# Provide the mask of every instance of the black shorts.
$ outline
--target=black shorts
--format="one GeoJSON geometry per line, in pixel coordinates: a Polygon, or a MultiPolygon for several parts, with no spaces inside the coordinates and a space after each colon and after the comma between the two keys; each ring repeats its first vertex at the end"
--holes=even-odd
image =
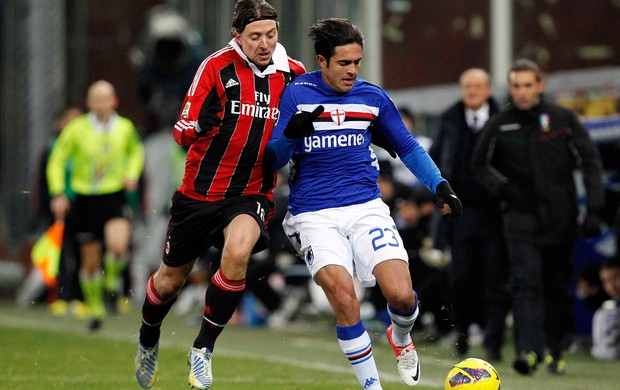
{"type": "Polygon", "coordinates": [[[126,201],[124,190],[116,193],[101,195],[77,195],[72,203],[69,218],[71,223],[74,228],[76,240],[80,243],[84,243],[103,240],[104,236],[104,226],[107,221],[114,218],[121,218],[125,217],[124,212],[126,201]]]}
{"type": "Polygon", "coordinates": [[[223,230],[238,215],[247,214],[253,217],[257,222],[261,230],[261,235],[253,249],[253,253],[266,249],[269,243],[267,228],[269,217],[274,213],[274,203],[264,196],[258,195],[253,195],[212,202],[199,201],[188,197],[177,191],[172,195],[172,205],[170,209],[170,218],[166,234],[167,239],[165,243],[162,258],[165,265],[172,266],[180,266],[201,256],[212,246],[222,251],[224,240],[223,230]]]}

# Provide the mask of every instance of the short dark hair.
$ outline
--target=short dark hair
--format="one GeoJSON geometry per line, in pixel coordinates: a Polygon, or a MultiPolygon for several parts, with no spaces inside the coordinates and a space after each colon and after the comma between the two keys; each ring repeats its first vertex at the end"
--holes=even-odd
{"type": "Polygon", "coordinates": [[[315,53],[322,56],[328,61],[334,55],[336,47],[354,43],[356,43],[363,47],[364,39],[362,34],[358,27],[352,24],[350,20],[338,18],[322,19],[309,27],[309,35],[314,43],[315,53]]]}
{"type": "Polygon", "coordinates": [[[543,74],[538,64],[531,60],[523,58],[521,58],[514,61],[510,68],[509,73],[523,71],[531,71],[535,74],[537,81],[541,81],[543,77],[543,74]]]}
{"type": "Polygon", "coordinates": [[[616,256],[609,259],[602,264],[601,269],[605,269],[620,268],[620,257],[616,256]]]}
{"type": "Polygon", "coordinates": [[[235,32],[242,33],[247,25],[255,21],[268,19],[277,21],[277,13],[274,7],[265,1],[263,0],[238,0],[235,5],[232,21],[231,35],[235,32]]]}

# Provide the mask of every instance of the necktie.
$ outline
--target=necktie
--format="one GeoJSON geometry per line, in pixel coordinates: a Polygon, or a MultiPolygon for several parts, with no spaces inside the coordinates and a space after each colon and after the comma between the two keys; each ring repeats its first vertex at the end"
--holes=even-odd
{"type": "Polygon", "coordinates": [[[474,115],[472,119],[472,128],[477,131],[479,128],[478,120],[477,116],[474,115]]]}

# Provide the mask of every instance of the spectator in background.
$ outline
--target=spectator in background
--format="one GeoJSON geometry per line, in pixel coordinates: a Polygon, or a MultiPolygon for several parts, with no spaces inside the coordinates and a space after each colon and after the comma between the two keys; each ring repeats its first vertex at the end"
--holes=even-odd
{"type": "Polygon", "coordinates": [[[131,223],[125,213],[126,191],[135,191],[144,163],[144,152],[141,140],[132,122],[115,111],[118,101],[114,88],[108,81],[99,80],[89,87],[86,101],[89,112],[74,119],[64,128],[52,150],[47,167],[47,176],[51,201],[51,209],[56,219],[66,219],[73,227],[75,238],[79,245],[81,264],[79,279],[85,303],[88,307],[89,330],[98,330],[105,315],[104,290],[113,295],[118,293],[119,277],[128,260],[131,231],[131,223]],[[67,195],[74,192],[75,198],[70,200],[67,195]],[[67,167],[69,163],[71,167],[67,180],[67,167]]]}
{"type": "Polygon", "coordinates": [[[594,313],[604,302],[610,298],[608,294],[606,293],[599,275],[600,273],[600,267],[598,263],[592,262],[588,262],[583,265],[577,274],[576,287],[577,296],[584,301],[585,304],[591,313],[594,313]]]}
{"type": "Polygon", "coordinates": [[[431,149],[430,154],[447,180],[451,183],[465,205],[462,217],[450,224],[441,219],[434,240],[434,248],[443,249],[449,245],[452,255],[449,272],[453,317],[457,334],[456,353],[460,356],[465,356],[469,350],[468,334],[470,326],[477,324],[483,327],[485,336],[484,344],[487,360],[500,361],[505,329],[505,318],[510,308],[510,302],[507,280],[508,262],[499,209],[499,197],[491,194],[475,180],[470,163],[476,141],[488,120],[499,111],[498,104],[492,96],[490,77],[484,69],[472,68],[462,72],[459,81],[461,99],[442,113],[438,133],[431,149]]]}
{"type": "Polygon", "coordinates": [[[581,171],[586,194],[587,213],[581,228],[582,237],[591,237],[600,234],[600,213],[604,200],[601,163],[599,152],[575,114],[543,99],[544,83],[542,72],[537,64],[527,59],[518,59],[509,68],[508,83],[512,104],[509,108],[493,117],[482,131],[474,153],[473,162],[475,176],[490,193],[500,196],[504,229],[511,263],[510,274],[512,292],[516,354],[513,366],[520,374],[532,374],[548,349],[548,371],[558,375],[565,372],[564,352],[572,342],[573,322],[570,288],[572,259],[571,255],[578,231],[578,214],[575,184],[573,174],[576,167],[581,171]]]}
{"type": "Polygon", "coordinates": [[[593,339],[592,354],[595,359],[602,360],[609,360],[620,359],[620,257],[615,257],[602,265],[600,269],[600,277],[605,291],[611,299],[604,302],[600,308],[595,312],[593,320],[593,339]]]}

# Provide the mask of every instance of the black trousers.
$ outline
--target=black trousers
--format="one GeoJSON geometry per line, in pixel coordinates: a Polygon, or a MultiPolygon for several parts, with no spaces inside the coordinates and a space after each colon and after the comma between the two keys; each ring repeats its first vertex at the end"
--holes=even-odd
{"type": "Polygon", "coordinates": [[[450,277],[452,308],[456,330],[465,337],[471,324],[476,322],[483,327],[485,332],[484,346],[488,351],[499,352],[504,341],[505,329],[505,318],[510,309],[510,294],[508,290],[508,274],[509,262],[502,230],[481,232],[471,235],[471,230],[463,229],[456,227],[454,231],[452,251],[452,261],[449,272],[450,277]]]}
{"type": "Polygon", "coordinates": [[[507,242],[511,261],[511,290],[513,294],[513,309],[516,350],[517,354],[534,351],[542,358],[546,348],[553,354],[558,354],[567,349],[572,341],[574,322],[570,284],[572,269],[571,255],[573,243],[543,246],[534,244],[532,240],[508,238],[507,242]]]}

